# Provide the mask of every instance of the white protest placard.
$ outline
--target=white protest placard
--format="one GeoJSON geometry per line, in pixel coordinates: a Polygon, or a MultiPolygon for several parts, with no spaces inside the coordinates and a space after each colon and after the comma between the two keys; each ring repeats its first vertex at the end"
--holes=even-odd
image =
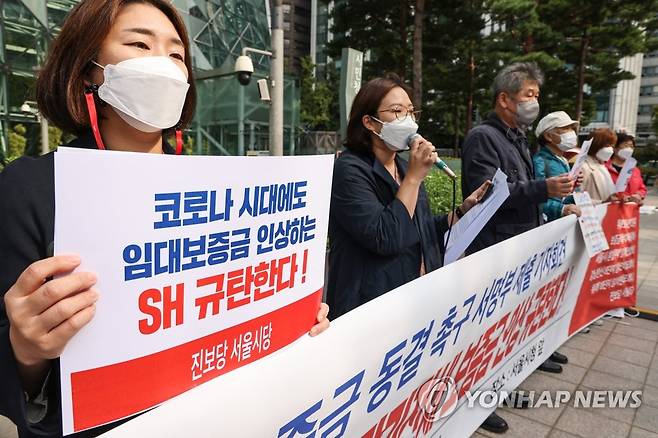
{"type": "Polygon", "coordinates": [[[573,179],[577,178],[577,177],[584,162],[587,157],[588,152],[592,142],[592,139],[586,141],[582,143],[581,149],[571,170],[568,175],[573,179]]]}
{"type": "Polygon", "coordinates": [[[573,195],[576,205],[581,209],[581,215],[578,219],[588,253],[590,258],[603,251],[607,250],[609,246],[601,225],[601,220],[594,207],[591,198],[587,192],[574,192],[573,195]]]}
{"type": "Polygon", "coordinates": [[[94,319],[71,340],[60,359],[63,432],[68,434],[117,420],[148,409],[191,388],[268,355],[299,338],[313,326],[322,295],[333,156],[268,157],[235,157],[179,156],[60,148],[55,155],[56,217],[55,226],[55,254],[74,253],[82,257],[81,271],[95,272],[100,295],[94,319]]]}
{"type": "Polygon", "coordinates": [[[631,157],[625,161],[624,165],[619,173],[615,188],[616,193],[621,193],[625,192],[629,181],[634,169],[637,164],[637,160],[631,157]]]}
{"type": "MultiPolygon", "coordinates": [[[[450,234],[450,240],[447,244],[446,253],[444,259],[444,265],[451,263],[458,259],[468,247],[503,203],[510,196],[509,187],[507,183],[507,176],[498,168],[492,180],[491,193],[484,201],[473,206],[457,223],[453,225],[450,234]]],[[[448,238],[447,231],[444,240],[448,238]]]]}

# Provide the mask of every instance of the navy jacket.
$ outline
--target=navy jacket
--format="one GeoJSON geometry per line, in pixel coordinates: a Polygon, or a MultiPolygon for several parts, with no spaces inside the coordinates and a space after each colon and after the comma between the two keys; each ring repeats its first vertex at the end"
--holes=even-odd
{"type": "MultiPolygon", "coordinates": [[[[336,161],[334,169],[329,226],[329,238],[330,244],[327,295],[331,320],[368,301],[419,277],[422,253],[426,273],[442,266],[443,245],[441,238],[447,229],[447,216],[432,216],[425,188],[421,185],[413,220],[402,202],[396,198],[399,186],[380,162],[371,154],[362,155],[347,150],[336,161]]],[[[406,174],[407,162],[398,156],[396,162],[400,176],[406,174]]]]}
{"type": "Polygon", "coordinates": [[[524,133],[518,129],[513,129],[504,124],[495,113],[491,113],[483,123],[470,131],[465,139],[462,154],[462,191],[464,198],[469,195],[488,179],[492,179],[498,167],[508,176],[510,195],[476,238],[465,253],[470,254],[532,229],[542,224],[540,205],[548,200],[546,180],[534,180],[534,170],[527,139],[524,133]]]}
{"type": "MultiPolygon", "coordinates": [[[[48,409],[45,417],[40,423],[30,424],[26,417],[27,404],[19,378],[15,359],[9,339],[9,323],[4,303],[4,295],[25,269],[34,262],[52,255],[54,235],[55,201],[54,178],[54,154],[50,153],[39,157],[22,157],[11,163],[0,174],[0,361],[0,414],[10,418],[17,426],[20,437],[61,437],[60,379],[58,359],[54,360],[46,389],[48,396],[48,409]]],[[[97,148],[90,130],[67,146],[91,149],[97,148]]],[[[78,438],[96,436],[127,420],[117,422],[71,435],[72,438],[78,438]]],[[[163,141],[164,152],[170,154],[175,153],[172,147],[163,141]]],[[[101,405],[104,400],[97,400],[101,405]]]]}

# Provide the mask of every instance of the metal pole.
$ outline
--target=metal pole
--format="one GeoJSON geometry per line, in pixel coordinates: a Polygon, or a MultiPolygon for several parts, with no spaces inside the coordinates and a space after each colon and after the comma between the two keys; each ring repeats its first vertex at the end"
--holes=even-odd
{"type": "Polygon", "coordinates": [[[244,117],[245,95],[245,86],[239,86],[238,89],[238,139],[237,156],[245,156],[244,137],[244,117]]]}
{"type": "Polygon", "coordinates": [[[293,81],[291,81],[290,90],[289,89],[290,98],[289,98],[291,114],[290,121],[290,133],[289,131],[290,141],[289,152],[291,156],[295,156],[295,150],[296,126],[297,120],[296,116],[298,108],[296,107],[295,103],[297,100],[297,94],[296,83],[293,81]]]}
{"type": "Polygon", "coordinates": [[[40,122],[41,132],[42,149],[42,154],[46,154],[50,152],[49,140],[48,123],[47,119],[39,114],[38,113],[38,117],[40,122]]]}
{"type": "Polygon", "coordinates": [[[272,47],[273,57],[271,61],[271,85],[272,89],[270,119],[270,150],[272,155],[277,156],[283,156],[283,91],[284,85],[283,81],[284,63],[284,47],[283,42],[284,38],[283,23],[283,7],[282,0],[275,0],[272,28],[272,47]]]}
{"type": "Polygon", "coordinates": [[[255,148],[255,125],[252,121],[250,124],[249,150],[254,150],[255,148]]]}

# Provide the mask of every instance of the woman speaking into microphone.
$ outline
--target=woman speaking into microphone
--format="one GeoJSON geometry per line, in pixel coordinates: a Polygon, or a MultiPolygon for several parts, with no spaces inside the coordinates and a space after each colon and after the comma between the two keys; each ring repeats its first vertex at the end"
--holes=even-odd
{"type": "Polygon", "coordinates": [[[432,216],[423,180],[439,158],[432,143],[416,135],[419,112],[414,109],[407,88],[397,76],[372,79],[362,87],[353,102],[347,129],[346,149],[335,162],[329,226],[330,253],[327,297],[331,317],[335,318],[381,295],[442,266],[444,249],[441,237],[447,231],[449,223],[454,223],[482,198],[490,184],[489,180],[468,197],[455,211],[443,216],[432,216]],[[409,161],[404,160],[397,153],[409,149],[409,161]]]}

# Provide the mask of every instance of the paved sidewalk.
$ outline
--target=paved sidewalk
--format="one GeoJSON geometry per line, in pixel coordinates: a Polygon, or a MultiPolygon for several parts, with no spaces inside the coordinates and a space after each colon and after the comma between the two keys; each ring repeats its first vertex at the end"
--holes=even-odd
{"type": "MultiPolygon", "coordinates": [[[[601,326],[592,325],[590,333],[575,335],[558,350],[570,358],[561,375],[535,371],[519,388],[526,391],[565,390],[572,392],[576,390],[642,390],[642,405],[638,408],[575,408],[564,405],[559,408],[513,409],[501,408],[496,411],[508,421],[510,428],[504,435],[491,434],[479,428],[472,438],[494,437],[515,438],[560,438],[581,437],[604,438],[658,438],[658,322],[644,319],[627,317],[620,321],[604,320],[601,326]]],[[[658,311],[658,212],[651,215],[641,215],[638,265],[638,307],[658,311]]],[[[654,187],[645,204],[658,206],[658,192],[654,187]]]]}

